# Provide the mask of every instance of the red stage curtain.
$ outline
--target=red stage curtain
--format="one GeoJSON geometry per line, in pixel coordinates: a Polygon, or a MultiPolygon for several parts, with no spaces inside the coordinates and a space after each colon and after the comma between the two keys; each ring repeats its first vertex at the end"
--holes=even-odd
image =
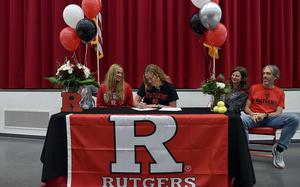
{"type": "Polygon", "coordinates": [[[300,78],[298,75],[300,72],[299,57],[300,47],[299,49],[300,42],[299,38],[300,32],[299,20],[300,2],[297,0],[247,0],[241,1],[239,0],[221,1],[220,2],[224,14],[222,19],[228,30],[228,38],[222,51],[221,60],[221,65],[217,67],[219,72],[225,71],[229,76],[231,68],[237,65],[242,65],[248,69],[249,76],[251,84],[261,82],[261,68],[267,64],[276,64],[281,71],[281,78],[278,83],[279,86],[287,88],[296,87],[300,87],[300,78]]]}
{"type": "MultiPolygon", "coordinates": [[[[202,81],[209,77],[208,68],[208,63],[205,59],[206,55],[202,46],[203,38],[197,36],[190,30],[189,25],[190,16],[198,10],[192,4],[190,0],[103,0],[104,54],[105,56],[101,63],[101,80],[103,80],[104,74],[112,63],[120,63],[124,68],[127,81],[136,89],[142,81],[142,73],[145,66],[151,63],[161,66],[171,77],[177,88],[198,88],[202,81]]],[[[300,10],[300,2],[296,0],[229,0],[219,0],[223,13],[223,17],[221,21],[227,27],[228,37],[220,52],[221,59],[216,62],[217,73],[224,73],[228,77],[232,68],[237,65],[245,66],[248,70],[251,84],[261,82],[261,68],[267,64],[277,64],[281,71],[281,78],[278,85],[285,88],[300,87],[300,78],[298,74],[300,70],[299,62],[300,58],[300,28],[299,24],[300,10]]],[[[55,74],[57,64],[62,63],[65,56],[73,55],[62,47],[59,40],[59,33],[66,25],[62,17],[63,9],[68,5],[74,3],[80,5],[82,0],[54,0],[50,1],[32,0],[12,0],[1,2],[0,13],[0,21],[1,25],[0,34],[0,88],[51,88],[51,85],[43,78],[55,74]]],[[[95,54],[89,50],[88,66],[96,73],[96,65],[95,54]]],[[[79,59],[83,61],[84,51],[83,42],[78,53],[79,59]]]]}

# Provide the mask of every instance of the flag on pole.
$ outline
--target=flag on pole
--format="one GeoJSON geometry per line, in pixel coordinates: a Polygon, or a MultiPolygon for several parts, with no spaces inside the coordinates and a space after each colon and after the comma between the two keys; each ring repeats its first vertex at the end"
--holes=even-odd
{"type": "Polygon", "coordinates": [[[91,41],[91,45],[97,53],[97,57],[98,59],[102,59],[104,56],[103,49],[102,45],[103,46],[102,28],[102,18],[101,13],[99,13],[94,20],[97,27],[97,34],[95,38],[91,41]]]}

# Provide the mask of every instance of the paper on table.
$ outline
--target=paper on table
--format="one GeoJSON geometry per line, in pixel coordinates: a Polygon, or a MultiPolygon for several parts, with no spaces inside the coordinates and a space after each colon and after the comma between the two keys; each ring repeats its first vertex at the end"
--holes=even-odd
{"type": "Polygon", "coordinates": [[[167,107],[159,109],[159,111],[182,111],[182,109],[181,108],[177,108],[176,106],[176,108],[172,107],[167,107]]]}
{"type": "Polygon", "coordinates": [[[157,108],[140,108],[132,107],[133,110],[142,111],[148,111],[157,110],[157,108]]]}

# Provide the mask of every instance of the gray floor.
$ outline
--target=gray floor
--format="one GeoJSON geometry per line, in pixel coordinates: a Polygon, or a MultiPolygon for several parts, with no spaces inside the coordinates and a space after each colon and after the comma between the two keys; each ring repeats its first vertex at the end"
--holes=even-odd
{"type": "Polygon", "coordinates": [[[7,137],[0,136],[0,187],[40,187],[41,185],[40,179],[41,175],[41,171],[42,165],[40,161],[40,156],[44,140],[36,139],[17,138],[7,137]]]}
{"type": "MultiPolygon", "coordinates": [[[[39,160],[44,140],[23,138],[17,138],[0,136],[0,187],[39,187],[41,183],[40,180],[42,165],[39,160]]],[[[300,187],[300,143],[293,143],[285,154],[286,169],[277,169],[273,167],[271,158],[253,157],[253,161],[257,182],[256,187],[300,187]]]]}

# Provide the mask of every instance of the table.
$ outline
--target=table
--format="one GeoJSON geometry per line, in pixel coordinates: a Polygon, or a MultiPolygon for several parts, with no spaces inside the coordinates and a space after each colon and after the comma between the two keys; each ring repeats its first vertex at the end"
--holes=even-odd
{"type": "MultiPolygon", "coordinates": [[[[44,182],[49,179],[53,179],[60,176],[67,176],[67,150],[66,125],[66,115],[69,113],[60,113],[51,115],[44,145],[41,156],[41,160],[43,164],[42,177],[42,181],[44,182]]],[[[242,126],[240,117],[237,115],[231,114],[227,114],[228,118],[228,173],[230,177],[235,177],[234,186],[246,187],[255,185],[255,176],[245,134],[242,126]]],[[[151,114],[182,115],[192,114],[199,115],[209,115],[213,113],[207,108],[182,108],[182,111],[172,112],[150,111],[136,111],[129,108],[102,108],[100,109],[97,108],[82,112],[82,114],[146,114],[153,115],[151,114]]]]}

